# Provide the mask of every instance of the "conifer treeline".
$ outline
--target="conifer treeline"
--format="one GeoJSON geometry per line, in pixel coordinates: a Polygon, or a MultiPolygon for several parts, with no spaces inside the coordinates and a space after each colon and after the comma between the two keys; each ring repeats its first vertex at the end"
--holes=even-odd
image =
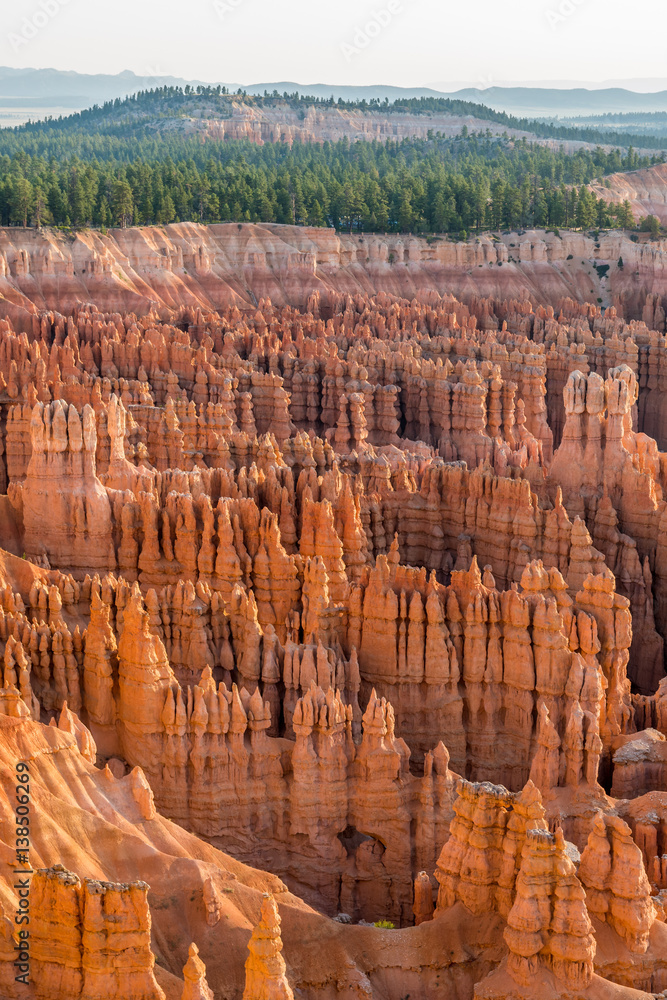
{"type": "Polygon", "coordinates": [[[456,98],[434,97],[400,97],[391,102],[387,98],[351,99],[307,95],[296,92],[279,94],[277,90],[259,95],[249,94],[241,88],[233,95],[223,86],[202,85],[195,87],[167,85],[139,91],[125,98],[118,98],[73,114],[29,123],[17,129],[42,132],[46,126],[69,132],[83,128],[89,131],[97,127],[108,131],[110,123],[119,124],[124,135],[139,128],[143,119],[184,115],[195,116],[231,117],[233,103],[241,101],[245,105],[274,108],[286,105],[304,115],[308,106],[335,107],[342,109],[417,115],[438,114],[472,117],[545,138],[560,140],[574,140],[622,146],[639,145],[645,148],[667,149],[667,136],[646,134],[642,129],[637,135],[625,131],[601,130],[602,120],[592,117],[589,121],[574,125],[515,116],[506,112],[494,110],[486,105],[456,98]]]}
{"type": "Polygon", "coordinates": [[[246,141],[217,141],[178,134],[125,136],[83,131],[69,132],[43,123],[41,128],[0,131],[0,222],[4,225],[118,226],[168,223],[174,221],[224,221],[327,225],[351,232],[467,233],[486,228],[529,226],[583,226],[632,225],[628,203],[613,210],[615,216],[582,185],[611,172],[646,167],[663,158],[640,156],[631,147],[626,151],[583,148],[574,153],[481,133],[447,139],[440,136],[399,141],[309,144],[267,144],[261,147],[246,141]]]}

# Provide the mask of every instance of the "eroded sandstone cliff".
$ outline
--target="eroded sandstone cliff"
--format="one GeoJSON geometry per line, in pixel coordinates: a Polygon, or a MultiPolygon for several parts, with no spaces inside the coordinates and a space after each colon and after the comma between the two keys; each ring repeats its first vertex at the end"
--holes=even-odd
{"type": "MultiPolygon", "coordinates": [[[[7,993],[65,1000],[264,998],[543,997],[640,998],[667,989],[667,767],[665,483],[667,464],[661,403],[665,316],[659,297],[645,298],[641,321],[568,298],[554,306],[473,295],[465,303],[427,288],[412,296],[343,294],[341,259],[330,259],[331,282],[321,287],[315,249],[311,279],[286,305],[243,299],[156,307],[147,278],[135,313],[103,311],[99,303],[40,311],[46,284],[8,279],[0,344],[0,718],[3,851],[13,857],[17,763],[30,770],[33,940],[28,988],[9,975],[16,936],[13,881],[1,881],[0,981],[7,993]]],[[[135,248],[147,232],[119,235],[135,248]]],[[[247,273],[257,281],[265,264],[257,259],[247,273]]]]}
{"type": "Polygon", "coordinates": [[[569,300],[616,308],[629,320],[645,320],[651,328],[664,332],[665,241],[638,245],[619,232],[609,233],[596,242],[583,233],[531,231],[473,238],[463,243],[407,235],[345,235],[326,228],[230,223],[207,226],[183,223],[157,227],[115,229],[106,234],[90,230],[66,236],[51,229],[0,229],[0,315],[12,319],[17,328],[31,332],[41,310],[65,313],[91,304],[103,312],[159,313],[160,317],[181,323],[184,310],[254,309],[267,296],[277,305],[306,306],[311,295],[319,294],[326,317],[337,314],[341,296],[386,293],[407,298],[445,292],[468,304],[489,298],[486,311],[498,314],[548,306],[560,311],[569,300]]]}

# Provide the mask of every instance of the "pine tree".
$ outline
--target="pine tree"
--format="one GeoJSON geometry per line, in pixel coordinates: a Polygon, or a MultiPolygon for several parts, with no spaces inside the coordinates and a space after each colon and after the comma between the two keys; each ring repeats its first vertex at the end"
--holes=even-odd
{"type": "Polygon", "coordinates": [[[506,223],[510,229],[516,229],[521,221],[522,205],[521,191],[515,187],[507,186],[505,190],[504,207],[504,214],[506,223]]]}
{"type": "Polygon", "coordinates": [[[576,210],[576,223],[579,228],[586,229],[592,226],[596,217],[596,207],[594,197],[587,187],[582,186],[578,198],[576,210]]]}
{"type": "Polygon", "coordinates": [[[505,183],[500,177],[491,184],[491,213],[492,225],[494,229],[500,229],[502,225],[504,217],[505,197],[505,183]]]}
{"type": "Polygon", "coordinates": [[[621,229],[629,229],[634,228],[635,221],[630,202],[626,199],[624,202],[617,206],[616,213],[618,224],[621,229]]]}
{"type": "Polygon", "coordinates": [[[657,237],[660,232],[660,221],[652,214],[646,217],[642,222],[640,228],[641,232],[649,232],[653,237],[657,237]]]}
{"type": "Polygon", "coordinates": [[[103,194],[100,200],[99,206],[97,210],[95,222],[102,227],[105,227],[109,225],[111,221],[111,213],[107,199],[103,194]]]}
{"type": "Polygon", "coordinates": [[[431,227],[433,232],[446,232],[448,228],[448,215],[443,194],[439,191],[434,200],[431,207],[431,227]]]}
{"type": "Polygon", "coordinates": [[[601,229],[608,227],[610,223],[608,207],[603,198],[600,198],[597,203],[596,210],[596,225],[601,229]]]}
{"type": "Polygon", "coordinates": [[[544,193],[541,189],[538,193],[534,209],[534,222],[537,227],[542,228],[546,226],[549,220],[549,207],[544,193]]]}
{"type": "Polygon", "coordinates": [[[173,199],[169,193],[166,193],[163,198],[160,208],[160,223],[169,223],[175,220],[176,216],[176,211],[173,199]]]}
{"type": "Polygon", "coordinates": [[[399,231],[404,233],[413,231],[415,217],[411,202],[410,192],[406,188],[401,194],[397,216],[397,220],[399,231]]]}
{"type": "Polygon", "coordinates": [[[127,180],[118,180],[115,184],[113,189],[112,204],[114,216],[121,228],[126,228],[132,221],[134,210],[134,203],[132,190],[127,180]]]}
{"type": "MultiPolygon", "coordinates": [[[[490,195],[490,189],[488,179],[484,178],[476,183],[475,187],[474,202],[475,227],[478,233],[484,224],[486,210],[490,195]]],[[[443,232],[446,228],[446,216],[445,218],[445,224],[442,228],[443,232]]]]}
{"type": "Polygon", "coordinates": [[[323,210],[318,200],[315,199],[312,204],[308,214],[308,225],[318,227],[324,226],[325,222],[323,210]]]}
{"type": "Polygon", "coordinates": [[[28,220],[33,204],[33,197],[34,197],[32,184],[24,177],[19,177],[13,180],[9,201],[10,205],[10,221],[14,224],[22,226],[26,228],[28,224],[28,220]]]}
{"type": "Polygon", "coordinates": [[[552,193],[549,205],[549,223],[553,226],[558,227],[565,224],[566,210],[566,201],[563,193],[560,189],[552,193]]]}
{"type": "Polygon", "coordinates": [[[33,220],[36,227],[39,228],[44,224],[50,222],[46,198],[43,188],[38,185],[34,187],[33,204],[33,220]]]}

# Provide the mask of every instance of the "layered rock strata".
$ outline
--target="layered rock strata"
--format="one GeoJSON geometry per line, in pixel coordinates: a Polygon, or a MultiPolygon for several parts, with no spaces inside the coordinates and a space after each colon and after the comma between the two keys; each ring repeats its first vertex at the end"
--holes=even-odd
{"type": "MultiPolygon", "coordinates": [[[[37,771],[35,796],[51,795],[54,831],[35,822],[35,968],[54,996],[209,997],[209,991],[242,993],[247,954],[247,997],[292,996],[318,989],[398,1000],[416,988],[468,997],[504,987],[507,995],[625,996],[632,982],[657,992],[667,986],[664,747],[667,721],[662,584],[665,456],[645,428],[659,426],[664,317],[658,297],[644,301],[641,320],[624,320],[621,300],[603,310],[563,298],[556,309],[517,298],[455,297],[423,290],[411,299],[343,293],[333,281],[294,306],[210,304],[125,315],[84,307],[0,321],[0,408],[0,738],[37,771]],[[283,961],[278,906],[266,897],[259,922],[258,888],[278,894],[288,967],[283,961]],[[149,916],[139,859],[150,884],[156,931],[151,944],[149,916]],[[276,875],[251,873],[237,860],[220,861],[219,848],[276,875]],[[315,958],[318,934],[332,946],[315,958]]],[[[557,246],[529,237],[518,250],[525,263],[555,263],[557,246]]],[[[215,270],[203,247],[186,267],[215,270]]],[[[6,962],[15,940],[6,925],[0,955],[6,962]]],[[[0,753],[0,770],[15,795],[15,779],[0,753]]],[[[0,883],[5,911],[12,890],[0,883]]]]}

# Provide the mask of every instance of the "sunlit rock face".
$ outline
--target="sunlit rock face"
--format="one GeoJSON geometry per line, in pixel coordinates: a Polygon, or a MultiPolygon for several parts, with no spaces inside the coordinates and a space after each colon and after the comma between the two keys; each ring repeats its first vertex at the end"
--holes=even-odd
{"type": "Polygon", "coordinates": [[[27,241],[51,240],[52,263],[29,285],[30,255],[9,260],[0,354],[0,780],[7,806],[0,836],[8,862],[17,856],[15,803],[30,799],[31,930],[28,980],[16,981],[12,963],[27,947],[13,918],[19,898],[10,867],[0,881],[0,985],[3,996],[77,1000],[339,997],[648,997],[667,989],[667,746],[665,476],[659,395],[665,333],[658,301],[646,296],[641,320],[581,302],[571,288],[539,302],[519,284],[537,266],[558,271],[585,237],[525,234],[512,279],[493,293],[441,294],[446,270],[509,262],[506,243],[431,246],[407,240],[400,260],[391,237],[364,247],[327,232],[263,227],[175,227],[82,237],[67,249],[58,236],[29,234],[27,241]],[[83,307],[65,256],[98,253],[83,307]],[[60,301],[48,300],[47,276],[59,268],[65,259],[60,301]],[[127,295],[111,305],[119,272],[127,295]]]}

